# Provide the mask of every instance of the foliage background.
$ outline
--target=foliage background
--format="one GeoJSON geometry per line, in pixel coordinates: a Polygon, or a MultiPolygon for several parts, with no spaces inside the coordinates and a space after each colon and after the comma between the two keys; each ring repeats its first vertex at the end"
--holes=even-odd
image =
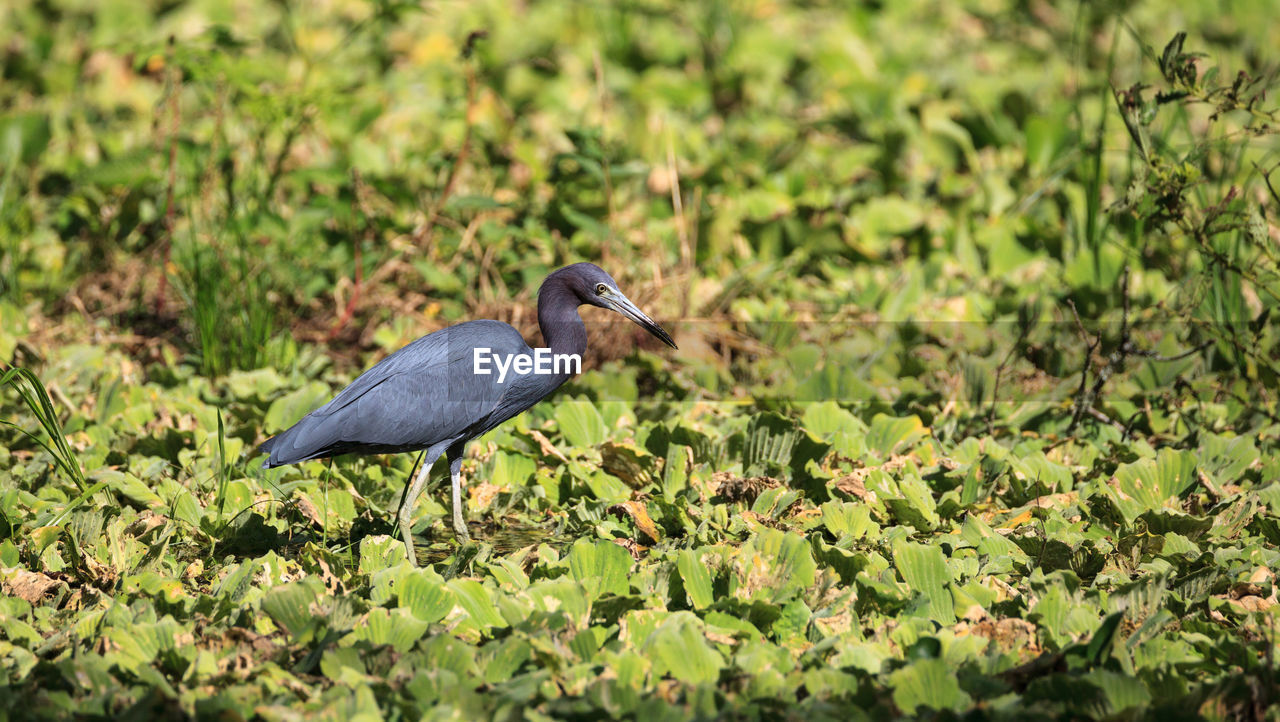
{"type": "Polygon", "coordinates": [[[1277,194],[1274,88],[1280,42],[1276,2],[1180,3],[712,3],[96,2],[17,2],[0,7],[0,354],[6,373],[0,452],[0,657],[8,715],[295,717],[547,716],[1275,718],[1275,544],[1280,541],[1276,400],[1277,194]],[[465,318],[502,318],[536,339],[535,290],[547,271],[579,259],[598,262],[678,339],[673,353],[591,312],[592,368],[545,403],[471,446],[467,511],[481,544],[456,549],[438,492],[417,508],[425,568],[410,569],[390,526],[410,455],[261,470],[252,448],[330,396],[365,366],[417,336],[465,318]]]}

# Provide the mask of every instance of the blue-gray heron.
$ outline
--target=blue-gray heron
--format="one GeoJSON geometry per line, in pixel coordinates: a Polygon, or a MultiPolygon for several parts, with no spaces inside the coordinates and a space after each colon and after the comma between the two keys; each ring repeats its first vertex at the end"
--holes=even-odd
{"type": "Polygon", "coordinates": [[[460,543],[470,539],[462,514],[460,469],[466,443],[530,408],[581,370],[581,358],[587,347],[587,333],[577,309],[582,304],[611,309],[628,318],[673,348],[677,347],[669,335],[620,292],[615,281],[602,269],[590,263],[579,263],[556,270],[543,281],[538,294],[538,322],[548,349],[531,349],[513,326],[492,319],[460,323],[417,339],[370,368],[328,402],[285,431],[265,441],[258,450],[269,455],[263,466],[267,468],[349,453],[372,454],[425,450],[425,462],[405,491],[397,516],[410,562],[417,564],[411,533],[411,512],[426,484],[430,468],[443,453],[448,459],[451,478],[453,527],[460,543]]]}

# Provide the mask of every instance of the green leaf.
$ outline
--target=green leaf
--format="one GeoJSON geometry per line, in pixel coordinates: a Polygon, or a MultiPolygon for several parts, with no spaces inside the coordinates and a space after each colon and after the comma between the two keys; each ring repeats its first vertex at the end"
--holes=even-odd
{"type": "Polygon", "coordinates": [[[94,479],[106,482],[107,488],[143,508],[157,509],[165,505],[164,500],[146,483],[130,473],[111,470],[100,470],[93,475],[94,479]]]}
{"type": "Polygon", "coordinates": [[[740,590],[746,590],[752,599],[764,600],[775,604],[786,600],[814,583],[816,566],[810,546],[803,535],[772,529],[763,529],[744,545],[735,557],[734,563],[740,590]]]}
{"type": "Polygon", "coordinates": [[[1128,710],[1148,708],[1152,701],[1152,694],[1142,679],[1129,675],[1120,674],[1104,669],[1095,669],[1090,671],[1083,677],[1102,691],[1107,707],[1105,716],[1109,717],[1121,714],[1128,710]]]}
{"type": "Polygon", "coordinates": [[[593,600],[604,594],[623,595],[629,591],[628,575],[633,562],[630,553],[620,546],[610,542],[599,542],[580,538],[572,547],[567,557],[571,577],[582,585],[587,591],[589,598],[593,600]]]}
{"type": "MultiPolygon", "coordinates": [[[[11,427],[37,443],[47,451],[78,488],[83,491],[87,485],[83,469],[67,441],[59,416],[44,385],[34,373],[24,367],[15,367],[6,371],[0,378],[0,386],[11,385],[29,409],[50,440],[46,442],[33,432],[7,420],[0,420],[0,424],[11,427]]],[[[79,502],[72,502],[63,513],[78,506],[79,502]]]]}
{"type": "Polygon", "coordinates": [[[1196,455],[1200,468],[1210,475],[1219,486],[1232,483],[1238,483],[1246,470],[1259,460],[1260,454],[1252,439],[1245,436],[1230,438],[1206,433],[1201,441],[1199,450],[1196,455]]]}
{"type": "Polygon", "coordinates": [[[370,575],[397,565],[405,560],[406,551],[402,540],[386,535],[371,535],[360,539],[360,557],[359,570],[361,574],[370,575]]]}
{"type": "Polygon", "coordinates": [[[1115,472],[1115,487],[1108,485],[1103,488],[1129,524],[1144,512],[1161,509],[1167,505],[1175,506],[1178,497],[1196,483],[1194,471],[1196,464],[1195,456],[1190,452],[1163,447],[1154,459],[1148,458],[1119,466],[1115,472]]]}
{"type": "Polygon", "coordinates": [[[273,401],[263,419],[262,426],[265,433],[276,433],[296,423],[306,414],[324,404],[332,395],[332,391],[328,385],[317,381],[311,381],[305,385],[273,401]]]}
{"type": "Polygon", "coordinates": [[[34,112],[24,112],[0,118],[0,165],[5,165],[21,163],[30,164],[36,162],[47,147],[51,137],[49,119],[46,114],[34,112]]]}
{"type": "Polygon", "coordinates": [[[555,413],[555,417],[561,434],[569,443],[577,447],[591,448],[603,442],[608,434],[602,418],[592,402],[579,400],[567,400],[558,402],[555,413]]]}
{"type": "Polygon", "coordinates": [[[450,635],[433,635],[422,646],[422,653],[430,660],[431,668],[439,670],[446,670],[455,674],[461,679],[471,679],[480,676],[477,664],[477,648],[450,635]]]}
{"type": "Polygon", "coordinates": [[[162,652],[174,649],[183,630],[179,624],[171,616],[167,615],[156,622],[131,625],[127,628],[113,627],[107,629],[104,636],[114,642],[120,648],[112,654],[121,666],[139,674],[162,652]]]}
{"type": "Polygon", "coordinates": [[[839,540],[845,537],[856,539],[862,538],[868,534],[876,534],[879,530],[879,525],[871,519],[871,509],[865,505],[849,502],[831,501],[825,503],[820,507],[824,526],[839,540]]]}
{"type": "Polygon", "coordinates": [[[954,601],[947,587],[951,581],[944,555],[940,547],[903,541],[894,546],[894,561],[904,581],[924,603],[923,610],[928,618],[944,625],[955,625],[954,601]]]}
{"type": "Polygon", "coordinates": [[[802,417],[802,424],[805,429],[819,438],[830,441],[839,434],[858,431],[865,432],[865,424],[851,413],[834,401],[830,400],[808,404],[802,417]]]}
{"type": "Polygon", "coordinates": [[[702,630],[702,623],[691,612],[675,612],[659,624],[646,641],[643,650],[654,662],[656,673],[669,675],[682,682],[693,685],[710,684],[718,681],[720,671],[724,666],[724,661],[720,654],[708,644],[702,630]]]}
{"type": "Polygon", "coordinates": [[[868,244],[867,252],[878,254],[887,249],[889,242],[893,237],[908,233],[919,226],[925,218],[924,210],[920,204],[906,199],[899,195],[888,194],[873,197],[854,214],[852,220],[860,230],[860,240],[868,244]]]}
{"type": "Polygon", "coordinates": [[[388,610],[380,606],[371,610],[362,625],[358,625],[351,636],[355,639],[367,641],[376,645],[388,645],[401,654],[409,651],[424,635],[429,627],[428,623],[417,618],[406,609],[388,610]]]}
{"type": "Polygon", "coordinates": [[[507,623],[498,612],[490,595],[489,590],[477,581],[468,579],[452,579],[447,584],[448,590],[452,592],[459,606],[463,608],[478,627],[485,629],[492,627],[506,627],[507,623]]]}
{"type": "Polygon", "coordinates": [[[354,647],[329,647],[321,658],[320,667],[322,673],[328,678],[340,684],[357,684],[362,683],[367,672],[366,668],[361,658],[361,650],[354,647]]]}
{"type": "Polygon", "coordinates": [[[677,557],[677,567],[682,579],[686,593],[695,609],[703,609],[712,604],[714,600],[711,576],[706,565],[702,561],[700,555],[694,550],[682,550],[677,557]]]}
{"type": "Polygon", "coordinates": [[[900,497],[886,499],[886,505],[901,519],[926,532],[936,528],[940,521],[936,511],[936,503],[930,489],[918,475],[909,471],[896,481],[900,497]]]}
{"type": "Polygon", "coordinates": [[[691,448],[683,445],[671,443],[668,447],[666,458],[663,467],[662,489],[664,497],[667,501],[672,501],[677,493],[688,487],[688,470],[691,463],[693,454],[691,448]]]}
{"type": "Polygon", "coordinates": [[[537,470],[537,463],[532,459],[522,454],[499,451],[494,454],[493,467],[488,479],[488,483],[501,487],[510,487],[514,488],[524,486],[537,470]]]}
{"type": "Polygon", "coordinates": [[[621,480],[632,489],[641,489],[654,480],[657,465],[654,457],[646,451],[631,443],[606,442],[600,446],[601,456],[601,465],[605,471],[621,480]]]}
{"type": "Polygon", "coordinates": [[[294,582],[270,589],[262,600],[262,609],[282,628],[296,639],[309,629],[313,616],[310,606],[317,598],[317,593],[310,585],[302,582],[294,582]]]}
{"type": "Polygon", "coordinates": [[[578,625],[584,625],[589,621],[588,616],[591,609],[591,602],[588,598],[588,592],[582,584],[566,575],[558,579],[541,581],[531,585],[527,591],[529,597],[538,601],[548,609],[554,609],[566,615],[578,625]]]}
{"type": "Polygon", "coordinates": [[[970,706],[973,700],[960,688],[954,668],[942,659],[921,659],[888,675],[888,682],[893,691],[893,701],[903,712],[914,715],[922,707],[929,710],[947,710],[960,711],[970,706]]]}
{"type": "Polygon", "coordinates": [[[793,420],[774,413],[761,413],[752,417],[747,426],[742,465],[746,475],[772,475],[790,465],[792,452],[797,440],[798,431],[793,420]]]}
{"type": "Polygon", "coordinates": [[[781,614],[772,624],[771,631],[776,639],[783,642],[794,639],[803,637],[808,627],[812,614],[808,606],[800,599],[795,599],[783,607],[781,614]]]}
{"type": "Polygon", "coordinates": [[[595,467],[572,458],[566,467],[573,477],[582,480],[595,498],[610,505],[623,503],[631,498],[631,490],[618,478],[595,467]]]}
{"type": "Polygon", "coordinates": [[[481,667],[485,681],[490,684],[498,684],[511,678],[522,666],[533,658],[533,649],[527,641],[517,638],[508,638],[498,642],[484,645],[482,652],[481,667]]]}
{"type": "Polygon", "coordinates": [[[915,416],[903,417],[891,417],[884,414],[876,414],[873,418],[866,437],[866,442],[869,449],[878,453],[882,459],[887,459],[928,432],[919,418],[915,416]]]}
{"type": "Polygon", "coordinates": [[[1106,617],[1092,637],[1086,651],[1086,656],[1092,665],[1102,664],[1110,653],[1111,648],[1115,639],[1116,632],[1125,615],[1124,612],[1116,612],[1106,617]]]}
{"type": "Polygon", "coordinates": [[[400,579],[397,593],[400,606],[409,609],[415,617],[425,622],[432,623],[442,620],[454,607],[453,595],[442,581],[424,570],[413,570],[400,579]]]}

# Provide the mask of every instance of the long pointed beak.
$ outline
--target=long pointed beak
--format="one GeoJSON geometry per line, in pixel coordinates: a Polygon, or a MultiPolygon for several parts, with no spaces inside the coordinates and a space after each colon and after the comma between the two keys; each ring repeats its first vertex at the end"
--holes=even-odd
{"type": "Polygon", "coordinates": [[[677,345],[663,328],[651,319],[626,297],[619,292],[613,292],[601,297],[603,301],[613,310],[631,320],[662,341],[673,349],[678,349],[677,345]]]}

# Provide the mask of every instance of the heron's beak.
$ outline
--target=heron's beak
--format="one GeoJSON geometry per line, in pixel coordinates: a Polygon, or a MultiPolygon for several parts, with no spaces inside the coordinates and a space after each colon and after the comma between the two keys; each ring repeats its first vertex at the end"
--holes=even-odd
{"type": "Polygon", "coordinates": [[[612,291],[600,297],[609,308],[631,320],[662,341],[673,349],[678,348],[672,339],[664,329],[650,318],[621,293],[616,291],[612,291]]]}

